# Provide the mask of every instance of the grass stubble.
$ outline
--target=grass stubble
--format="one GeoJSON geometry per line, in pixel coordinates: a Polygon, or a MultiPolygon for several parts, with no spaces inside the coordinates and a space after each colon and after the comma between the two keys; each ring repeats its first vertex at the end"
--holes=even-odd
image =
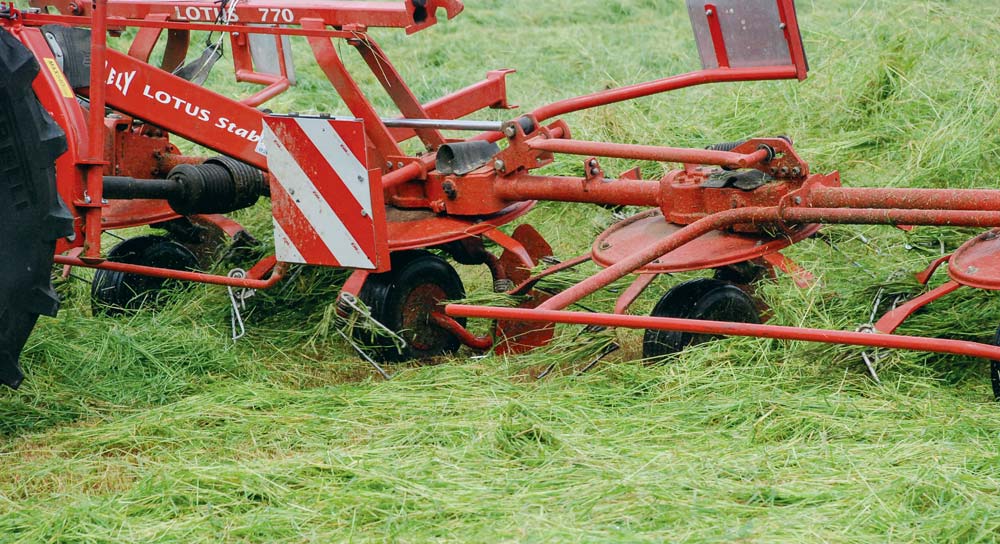
{"type": "MultiPolygon", "coordinates": [[[[866,378],[859,349],[740,338],[706,344],[655,365],[639,363],[641,334],[632,330],[587,334],[566,326],[553,345],[526,356],[473,358],[468,351],[430,364],[403,365],[390,383],[378,379],[331,328],[331,308],[342,273],[304,269],[293,281],[251,300],[248,338],[230,342],[227,294],[216,287],[186,287],[160,310],[117,319],[90,317],[87,285],[74,280],[60,287],[65,299],[60,318],[42,320],[23,358],[30,378],[19,392],[0,391],[0,541],[49,542],[148,541],[675,541],[990,542],[1000,539],[998,415],[983,361],[888,351],[879,364],[881,385],[866,378]],[[582,376],[574,372],[612,341],[623,348],[582,376]],[[540,381],[530,377],[555,362],[552,375],[540,381]]],[[[993,187],[1000,176],[1000,5],[969,1],[858,0],[798,3],[813,73],[806,83],[749,83],[694,89],[569,116],[577,138],[696,147],[750,135],[789,134],[815,171],[840,170],[848,186],[993,187]]],[[[526,108],[571,95],[692,69],[697,62],[682,3],[657,0],[569,1],[475,0],[460,18],[413,37],[379,31],[378,37],[423,100],[478,80],[486,69],[515,67],[509,95],[526,108]]],[[[824,229],[834,246],[810,239],[787,253],[818,276],[815,286],[798,290],[786,276],[761,286],[776,323],[849,329],[867,321],[880,287],[885,311],[893,298],[921,292],[911,273],[972,235],[968,230],[837,226],[824,229]]],[[[988,341],[1000,320],[1000,304],[991,292],[960,292],[913,318],[901,332],[988,341]]],[[[543,202],[529,217],[564,259],[585,252],[594,236],[614,220],[610,211],[591,206],[543,202]]],[[[276,111],[344,111],[299,47],[300,89],[270,105],[276,111]]],[[[482,270],[461,270],[469,291],[483,299],[490,283],[482,270]]],[[[237,216],[267,238],[267,209],[258,207],[237,216]]],[[[635,307],[643,313],[680,276],[662,278],[635,307]]],[[[584,302],[607,310],[617,294],[612,287],[584,302]]],[[[551,171],[576,173],[580,161],[561,158],[551,171]]],[[[218,71],[211,83],[235,93],[247,89],[227,82],[218,71]]],[[[644,174],[656,178],[664,167],[647,163],[644,174]]],[[[609,172],[628,167],[611,160],[609,172]]]]}

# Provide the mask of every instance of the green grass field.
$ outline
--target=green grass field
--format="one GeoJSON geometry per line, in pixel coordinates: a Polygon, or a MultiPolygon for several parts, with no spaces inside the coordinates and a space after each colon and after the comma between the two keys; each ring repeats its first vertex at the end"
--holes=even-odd
{"type": "MultiPolygon", "coordinates": [[[[251,300],[247,338],[231,342],[226,289],[191,285],[160,310],[123,318],[91,317],[86,270],[59,286],[65,303],[58,319],[43,318],[22,357],[28,379],[19,391],[0,390],[0,541],[49,542],[507,541],[990,542],[1000,540],[1000,407],[992,398],[985,361],[888,351],[879,364],[880,385],[868,377],[857,348],[743,339],[706,343],[657,365],[640,362],[641,332],[586,334],[566,326],[555,345],[526,356],[473,358],[471,351],[431,364],[394,367],[395,380],[382,381],[336,333],[331,309],[342,273],[305,269],[291,281],[251,300]],[[575,371],[612,339],[625,347],[582,376],[575,371]],[[553,362],[556,370],[542,381],[532,375],[553,362]]],[[[788,134],[815,171],[840,170],[850,186],[995,187],[1000,174],[1000,3],[968,0],[799,0],[800,20],[812,69],[808,81],[734,84],[692,89],[568,117],[577,138],[696,147],[752,135],[788,134]]],[[[509,96],[526,110],[566,96],[695,69],[699,63],[681,0],[469,0],[461,17],[409,38],[398,32],[375,33],[422,100],[474,83],[490,69],[514,67],[509,96]]],[[[849,329],[867,322],[881,287],[884,313],[894,299],[922,292],[911,274],[976,231],[924,228],[907,233],[886,227],[838,226],[824,230],[836,247],[811,239],[787,251],[819,279],[810,289],[799,289],[785,276],[760,287],[774,311],[771,323],[849,329]]],[[[961,291],[913,318],[900,332],[990,341],[1000,320],[1000,300],[989,292],[961,291]]],[[[585,251],[595,235],[615,221],[611,212],[595,206],[543,203],[529,217],[564,259],[585,251]]],[[[345,111],[301,47],[297,49],[301,85],[269,106],[276,111],[345,111]]],[[[267,240],[270,222],[266,205],[236,215],[267,240]]],[[[664,290],[683,277],[663,277],[634,309],[645,314],[664,290]]],[[[489,293],[484,270],[462,269],[469,293],[489,293]]],[[[230,83],[221,64],[211,84],[232,93],[249,92],[230,83]]],[[[588,305],[607,310],[617,294],[602,291],[588,305]]],[[[567,158],[552,169],[567,174],[580,172],[580,161],[567,158]]],[[[666,166],[648,164],[644,176],[658,178],[666,166]]],[[[604,165],[617,173],[626,163],[604,165]]]]}

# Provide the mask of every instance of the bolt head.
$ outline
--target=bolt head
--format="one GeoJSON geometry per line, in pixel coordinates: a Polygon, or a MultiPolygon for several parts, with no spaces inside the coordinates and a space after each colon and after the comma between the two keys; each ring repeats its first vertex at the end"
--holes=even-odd
{"type": "Polygon", "coordinates": [[[509,138],[513,138],[515,137],[517,133],[516,129],[513,125],[509,125],[504,128],[504,134],[509,138]]]}
{"type": "Polygon", "coordinates": [[[506,168],[504,161],[500,160],[496,160],[494,166],[496,171],[500,171],[501,172],[505,170],[506,168]]]}

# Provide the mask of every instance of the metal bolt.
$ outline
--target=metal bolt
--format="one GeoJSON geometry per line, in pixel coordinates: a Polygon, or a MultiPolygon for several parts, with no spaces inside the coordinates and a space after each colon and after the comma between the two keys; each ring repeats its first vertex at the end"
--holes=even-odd
{"type": "Polygon", "coordinates": [[[714,10],[710,9],[707,9],[705,13],[706,13],[706,15],[710,17],[714,15],[714,10]]]}
{"type": "Polygon", "coordinates": [[[496,171],[503,172],[506,168],[504,161],[500,160],[496,160],[494,166],[496,171]]]}
{"type": "Polygon", "coordinates": [[[593,168],[590,170],[590,174],[593,176],[597,176],[600,174],[600,170],[597,168],[593,168]]]}
{"type": "Polygon", "coordinates": [[[391,161],[387,161],[385,165],[386,169],[390,170],[393,168],[393,164],[391,161]]]}
{"type": "Polygon", "coordinates": [[[779,29],[784,30],[788,27],[787,26],[786,23],[780,23],[779,25],[779,29]]]}
{"type": "Polygon", "coordinates": [[[396,163],[396,168],[400,169],[403,168],[404,164],[405,163],[401,162],[402,161],[396,163]]]}
{"type": "Polygon", "coordinates": [[[789,169],[787,166],[783,166],[780,168],[780,172],[782,176],[787,176],[789,173],[789,169]]]}
{"type": "Polygon", "coordinates": [[[362,210],[361,212],[361,216],[367,218],[368,216],[368,212],[366,210],[362,210]]]}
{"type": "Polygon", "coordinates": [[[517,134],[516,128],[513,124],[509,124],[509,125],[505,127],[503,131],[505,135],[509,138],[514,138],[517,134]]]}
{"type": "Polygon", "coordinates": [[[791,169],[791,173],[793,177],[797,177],[801,175],[802,171],[801,168],[796,166],[791,169]]]}
{"type": "Polygon", "coordinates": [[[803,201],[801,197],[797,196],[793,198],[793,200],[794,204],[799,205],[801,205],[803,201]]]}
{"type": "Polygon", "coordinates": [[[597,167],[598,165],[598,161],[597,163],[596,159],[591,159],[589,162],[589,166],[592,167],[597,167]]]}

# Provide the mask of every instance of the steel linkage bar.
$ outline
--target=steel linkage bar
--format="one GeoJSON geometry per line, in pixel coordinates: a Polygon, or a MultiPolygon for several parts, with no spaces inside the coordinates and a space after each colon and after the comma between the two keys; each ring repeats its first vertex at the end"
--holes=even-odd
{"type": "Polygon", "coordinates": [[[475,131],[497,131],[501,130],[503,123],[501,122],[470,120],[460,120],[436,119],[426,118],[422,119],[406,118],[381,118],[386,127],[393,128],[429,129],[444,130],[475,131]]]}
{"type": "Polygon", "coordinates": [[[672,162],[705,165],[715,165],[733,168],[743,168],[761,162],[769,157],[770,151],[764,148],[749,154],[713,150],[610,143],[559,139],[532,139],[525,144],[529,147],[536,150],[578,155],[664,162],[672,162]]]}

